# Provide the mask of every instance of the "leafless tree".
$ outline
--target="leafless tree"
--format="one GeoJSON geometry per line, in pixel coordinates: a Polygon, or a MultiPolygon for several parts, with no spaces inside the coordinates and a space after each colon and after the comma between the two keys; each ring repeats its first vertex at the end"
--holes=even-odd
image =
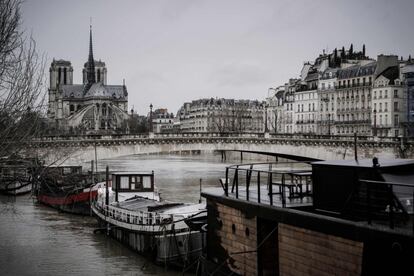
{"type": "Polygon", "coordinates": [[[19,152],[33,136],[37,135],[42,128],[42,118],[40,115],[44,107],[45,92],[44,81],[44,70],[45,66],[44,57],[38,54],[35,41],[31,36],[27,36],[21,29],[21,14],[20,10],[22,2],[19,0],[0,0],[0,156],[6,156],[19,152]]]}
{"type": "Polygon", "coordinates": [[[270,111],[272,116],[271,116],[269,121],[270,131],[275,134],[283,132],[283,131],[281,128],[284,119],[282,115],[283,113],[279,110],[275,108],[274,108],[270,111]]]}

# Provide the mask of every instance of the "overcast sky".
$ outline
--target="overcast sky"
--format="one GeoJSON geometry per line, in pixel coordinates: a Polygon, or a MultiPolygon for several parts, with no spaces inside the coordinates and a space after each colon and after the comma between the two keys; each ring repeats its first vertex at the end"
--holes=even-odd
{"type": "Polygon", "coordinates": [[[81,83],[81,70],[88,57],[89,23],[91,16],[93,25],[94,58],[105,62],[108,70],[108,84],[120,84],[125,79],[129,94],[129,105],[141,114],[147,114],[151,102],[157,108],[165,107],[175,113],[184,102],[206,97],[218,97],[262,100],[266,97],[268,88],[284,84],[290,77],[298,77],[303,61],[312,60],[324,49],[353,45],[355,50],[359,50],[365,42],[368,55],[374,57],[380,54],[414,55],[414,0],[408,0],[351,0],[346,1],[324,0],[280,0],[266,1],[220,0],[216,1],[174,0],[89,1],[85,0],[26,0],[23,5],[23,26],[27,32],[32,33],[37,42],[38,49],[47,55],[49,65],[53,58],[70,60],[74,68],[74,83],[81,83]]]}

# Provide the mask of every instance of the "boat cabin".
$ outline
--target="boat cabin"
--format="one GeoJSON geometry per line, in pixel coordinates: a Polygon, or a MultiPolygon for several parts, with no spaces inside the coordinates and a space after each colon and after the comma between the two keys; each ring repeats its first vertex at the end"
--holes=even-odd
{"type": "Polygon", "coordinates": [[[51,167],[46,167],[44,170],[44,172],[49,173],[56,174],[60,176],[65,176],[75,174],[82,174],[82,166],[49,166],[51,167]]]}
{"type": "Polygon", "coordinates": [[[117,172],[112,174],[112,187],[113,191],[118,192],[126,193],[131,192],[131,193],[144,192],[154,192],[154,172],[150,173],[126,172],[117,172]]]}

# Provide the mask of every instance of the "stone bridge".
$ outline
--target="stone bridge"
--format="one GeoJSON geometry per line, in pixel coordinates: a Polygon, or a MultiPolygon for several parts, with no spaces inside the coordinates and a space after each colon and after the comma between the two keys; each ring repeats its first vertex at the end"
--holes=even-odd
{"type": "MultiPolygon", "coordinates": [[[[70,163],[76,163],[99,159],[106,159],[135,154],[174,153],[191,152],[207,152],[233,150],[259,151],[295,155],[324,160],[341,159],[354,159],[354,137],[350,136],[285,135],[254,133],[233,134],[229,133],[193,133],[171,134],[153,134],[147,135],[115,135],[103,136],[99,135],[89,136],[64,136],[44,137],[33,140],[26,150],[27,155],[37,155],[44,158],[49,162],[53,162],[57,160],[66,160],[70,163]]],[[[414,158],[414,141],[400,138],[390,138],[364,137],[360,136],[357,140],[357,150],[359,158],[371,158],[375,156],[382,158],[414,158]]]]}

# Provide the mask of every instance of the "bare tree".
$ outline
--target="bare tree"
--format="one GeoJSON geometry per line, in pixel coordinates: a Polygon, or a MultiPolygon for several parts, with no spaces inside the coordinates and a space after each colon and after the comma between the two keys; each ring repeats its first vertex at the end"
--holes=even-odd
{"type": "Polygon", "coordinates": [[[42,128],[41,124],[42,120],[41,112],[44,107],[44,71],[45,65],[44,58],[37,53],[35,40],[31,36],[27,36],[21,29],[21,15],[20,10],[22,2],[19,0],[0,0],[0,157],[5,156],[19,152],[33,136],[37,135],[42,128]]]}

